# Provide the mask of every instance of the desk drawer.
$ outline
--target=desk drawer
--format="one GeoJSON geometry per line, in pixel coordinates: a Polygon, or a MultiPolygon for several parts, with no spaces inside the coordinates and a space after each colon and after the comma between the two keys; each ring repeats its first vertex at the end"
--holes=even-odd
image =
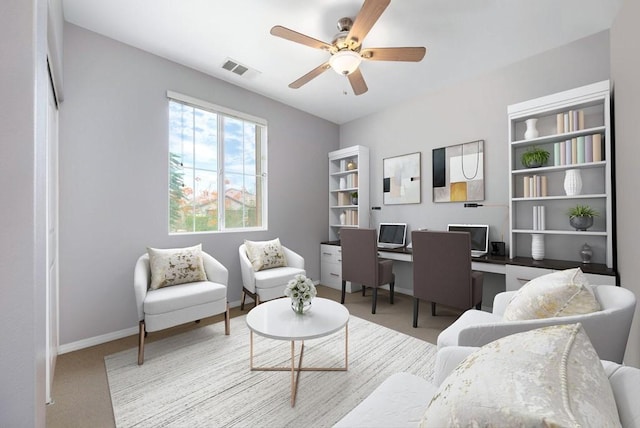
{"type": "Polygon", "coordinates": [[[341,246],[321,244],[321,263],[332,263],[341,264],[341,246]]]}

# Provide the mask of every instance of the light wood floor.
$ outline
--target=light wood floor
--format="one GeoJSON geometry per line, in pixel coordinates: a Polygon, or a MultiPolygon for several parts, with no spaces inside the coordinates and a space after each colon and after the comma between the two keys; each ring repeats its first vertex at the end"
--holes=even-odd
{"type": "MultiPolygon", "coordinates": [[[[59,356],[56,364],[52,394],[54,404],[47,406],[47,428],[57,428],[90,427],[94,428],[115,426],[104,361],[105,356],[137,346],[137,335],[128,337],[59,356]]],[[[418,328],[412,328],[413,297],[395,293],[394,305],[390,305],[388,292],[384,290],[379,291],[376,315],[371,314],[371,293],[369,289],[366,296],[362,297],[360,292],[347,295],[345,304],[352,315],[371,321],[406,334],[434,343],[438,334],[458,317],[461,313],[439,306],[437,310],[438,316],[432,317],[429,302],[421,302],[418,328]]],[[[147,343],[190,330],[208,324],[223,321],[222,315],[203,320],[200,324],[191,323],[147,335],[147,343]]],[[[340,301],[340,292],[324,286],[318,286],[318,296],[340,301]]],[[[237,308],[232,308],[231,317],[246,314],[251,305],[242,312],[237,308]]]]}

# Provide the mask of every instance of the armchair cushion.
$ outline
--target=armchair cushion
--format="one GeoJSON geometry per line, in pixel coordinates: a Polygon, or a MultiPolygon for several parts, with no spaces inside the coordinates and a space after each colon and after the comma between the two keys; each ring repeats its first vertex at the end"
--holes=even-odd
{"type": "Polygon", "coordinates": [[[504,319],[508,321],[559,317],[584,314],[600,311],[600,305],[595,297],[586,277],[579,268],[575,268],[556,272],[538,277],[525,284],[513,297],[504,311],[504,319]]]}
{"type": "Polygon", "coordinates": [[[248,258],[254,271],[259,271],[279,267],[287,266],[285,254],[280,242],[278,238],[268,241],[244,241],[248,258]]]}
{"type": "Polygon", "coordinates": [[[153,290],[174,285],[207,280],[201,252],[201,244],[192,247],[172,249],[164,249],[148,248],[151,274],[151,282],[149,288],[153,290]]]}
{"type": "Polygon", "coordinates": [[[186,283],[179,287],[167,287],[149,291],[144,302],[144,313],[153,315],[162,314],[208,303],[226,299],[227,292],[226,287],[222,284],[206,281],[186,283]]]}
{"type": "Polygon", "coordinates": [[[590,426],[621,426],[612,389],[601,363],[580,323],[569,325],[553,326],[504,337],[484,346],[471,354],[445,379],[432,399],[425,413],[421,426],[590,426]]]}

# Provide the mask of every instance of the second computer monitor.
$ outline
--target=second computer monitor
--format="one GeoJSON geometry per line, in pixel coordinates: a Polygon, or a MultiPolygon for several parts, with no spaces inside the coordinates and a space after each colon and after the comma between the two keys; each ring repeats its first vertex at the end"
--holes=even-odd
{"type": "Polygon", "coordinates": [[[489,225],[473,224],[449,224],[447,228],[448,231],[469,232],[471,239],[471,255],[474,257],[480,257],[485,255],[488,253],[489,241],[489,225]]]}

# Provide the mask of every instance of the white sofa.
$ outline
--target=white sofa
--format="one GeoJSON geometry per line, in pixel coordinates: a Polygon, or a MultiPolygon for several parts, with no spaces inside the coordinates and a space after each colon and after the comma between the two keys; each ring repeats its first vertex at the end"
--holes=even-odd
{"type": "MultiPolygon", "coordinates": [[[[463,359],[478,348],[453,346],[439,350],[436,361],[434,381],[430,382],[423,378],[407,373],[397,373],[388,378],[362,402],[333,426],[339,428],[371,428],[418,427],[431,398],[438,391],[438,386],[463,359]]],[[[640,393],[640,369],[625,366],[607,361],[601,361],[612,388],[622,428],[640,428],[640,407],[636,404],[640,393]]]]}
{"type": "Polygon", "coordinates": [[[437,339],[438,350],[448,346],[482,346],[497,339],[512,334],[531,330],[552,325],[581,323],[590,339],[600,359],[620,363],[622,362],[635,309],[636,301],[635,295],[629,290],[621,287],[609,285],[594,285],[593,290],[596,298],[602,307],[600,311],[579,315],[538,319],[511,321],[503,321],[503,315],[508,304],[517,291],[510,291],[498,293],[494,299],[492,313],[476,310],[469,310],[465,312],[450,326],[440,333],[437,339]]]}

